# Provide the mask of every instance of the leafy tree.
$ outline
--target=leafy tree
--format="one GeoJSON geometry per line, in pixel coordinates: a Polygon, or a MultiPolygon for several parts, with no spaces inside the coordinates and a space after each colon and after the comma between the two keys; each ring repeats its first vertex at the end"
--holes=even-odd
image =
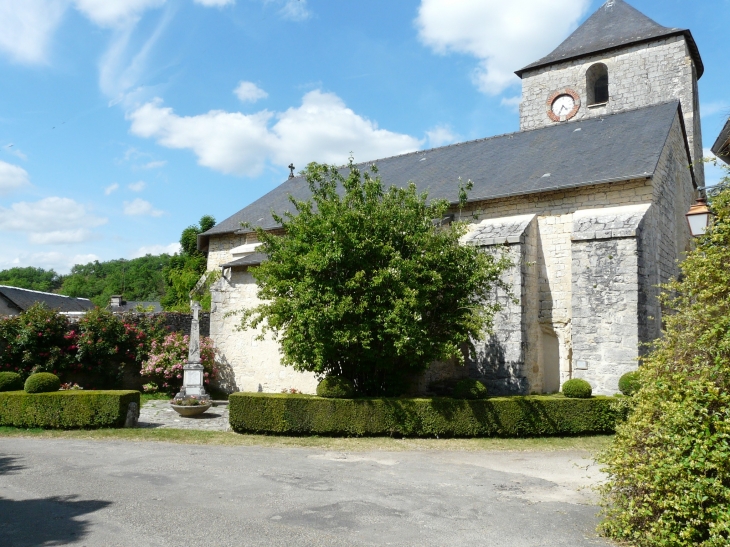
{"type": "Polygon", "coordinates": [[[386,190],[380,178],[361,173],[351,162],[346,178],[334,167],[311,163],[305,173],[313,199],[309,201],[290,200],[297,213],[273,217],[285,228],[285,236],[276,236],[257,228],[256,232],[269,259],[253,271],[262,305],[243,311],[242,328],[263,327],[263,335],[271,330],[280,337],[284,363],[302,371],[311,371],[321,377],[340,376],[353,382],[358,392],[369,395],[400,394],[405,390],[410,375],[426,369],[432,361],[456,356],[463,360],[462,347],[489,327],[498,305],[488,303],[507,261],[458,243],[467,228],[461,223],[439,228],[433,220],[443,218],[449,206],[445,200],[428,201],[426,194],[418,194],[414,184],[404,189],[392,187],[386,190]]]}
{"type": "Polygon", "coordinates": [[[604,534],[640,547],[682,547],[687,546],[718,547],[730,544],[730,175],[709,202],[717,216],[707,234],[698,239],[696,247],[681,265],[682,277],[666,286],[663,301],[675,313],[664,316],[665,333],[639,368],[640,388],[633,397],[633,411],[626,422],[618,427],[613,445],[600,457],[610,478],[603,488],[606,521],[601,525],[604,534]]]}
{"type": "Polygon", "coordinates": [[[53,292],[60,288],[64,277],[58,275],[54,270],[47,270],[37,267],[17,267],[6,270],[0,271],[0,285],[4,285],[17,287],[46,292],[53,292]]]}
{"type": "MultiPolygon", "coordinates": [[[[197,236],[215,226],[215,219],[209,215],[205,215],[200,220],[198,226],[192,225],[184,229],[180,238],[181,252],[171,258],[170,262],[164,273],[166,288],[166,293],[162,303],[166,310],[189,312],[190,293],[207,269],[207,255],[197,250],[197,236]]],[[[204,309],[210,310],[210,296],[209,291],[202,299],[201,303],[204,309]]]]}
{"type": "Polygon", "coordinates": [[[70,274],[64,278],[63,283],[59,292],[67,296],[89,298],[99,307],[108,307],[111,295],[122,294],[127,300],[160,301],[165,292],[165,284],[163,272],[171,259],[169,255],[163,254],[158,256],[149,255],[131,260],[120,259],[103,262],[96,261],[83,265],[75,265],[71,270],[70,274]]]}

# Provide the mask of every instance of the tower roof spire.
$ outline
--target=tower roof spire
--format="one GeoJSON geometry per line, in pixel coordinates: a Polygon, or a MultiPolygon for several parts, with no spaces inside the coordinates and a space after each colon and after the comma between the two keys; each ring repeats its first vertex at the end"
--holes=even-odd
{"type": "Polygon", "coordinates": [[[622,0],[608,0],[550,54],[515,72],[520,77],[529,70],[572,59],[629,45],[677,35],[684,35],[697,68],[697,79],[703,75],[704,67],[696,44],[689,29],[669,28],[660,25],[622,0]]]}

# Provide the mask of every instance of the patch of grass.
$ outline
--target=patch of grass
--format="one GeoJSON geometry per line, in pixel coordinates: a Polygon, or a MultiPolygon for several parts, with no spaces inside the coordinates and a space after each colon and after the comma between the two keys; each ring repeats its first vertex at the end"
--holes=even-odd
{"type": "Polygon", "coordinates": [[[112,429],[57,431],[0,427],[0,437],[21,437],[55,439],[111,440],[137,442],[166,442],[184,444],[220,446],[247,446],[307,448],[348,451],[393,451],[416,450],[473,451],[538,451],[583,450],[593,453],[605,449],[613,439],[612,435],[572,437],[513,438],[448,439],[396,439],[385,437],[353,438],[309,437],[289,437],[239,434],[231,432],[219,432],[172,429],[112,429]]]}
{"type": "Polygon", "coordinates": [[[170,400],[173,398],[173,394],[163,393],[149,393],[141,392],[141,405],[143,405],[147,402],[153,400],[170,400]]]}

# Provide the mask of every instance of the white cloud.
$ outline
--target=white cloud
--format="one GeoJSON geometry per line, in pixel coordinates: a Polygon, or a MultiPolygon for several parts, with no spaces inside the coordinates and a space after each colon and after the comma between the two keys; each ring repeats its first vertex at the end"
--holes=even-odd
{"type": "Polygon", "coordinates": [[[144,11],[162,6],[167,0],[74,0],[75,7],[88,18],[93,22],[99,26],[103,26],[110,27],[123,25],[136,21],[144,11]]]}
{"type": "Polygon", "coordinates": [[[114,183],[106,187],[104,192],[107,196],[119,189],[119,185],[118,183],[114,183]]]}
{"type": "Polygon", "coordinates": [[[130,114],[131,132],[137,136],[156,139],[162,146],[178,149],[190,149],[197,155],[199,164],[224,173],[251,176],[258,175],[268,162],[282,167],[292,162],[302,167],[312,161],[340,164],[345,164],[351,151],[358,162],[417,150],[423,142],[411,136],[378,128],[376,123],[360,116],[347,107],[337,95],[316,90],[308,93],[303,97],[302,104],[278,114],[265,110],[250,115],[216,110],[196,116],[178,116],[171,108],[163,106],[160,99],[147,103],[130,114]]]}
{"type": "Polygon", "coordinates": [[[14,251],[6,252],[4,256],[0,256],[0,268],[31,266],[47,269],[54,269],[57,273],[64,274],[68,273],[73,265],[80,264],[85,264],[100,259],[96,254],[79,254],[71,256],[67,253],[57,251],[29,253],[25,251],[15,250],[14,251]]]}
{"type": "Polygon", "coordinates": [[[143,169],[154,169],[163,167],[166,165],[167,161],[152,161],[147,163],[142,166],[143,169]]]}
{"type": "Polygon", "coordinates": [[[160,244],[147,246],[143,246],[133,252],[130,258],[137,258],[148,255],[146,254],[155,255],[166,254],[173,255],[180,252],[181,248],[180,244],[178,242],[174,242],[167,245],[162,245],[160,244]]]}
{"type": "Polygon", "coordinates": [[[285,5],[281,8],[280,13],[284,19],[287,19],[293,21],[303,21],[307,19],[311,16],[311,13],[307,7],[307,0],[286,0],[285,5]]]}
{"type": "Polygon", "coordinates": [[[4,195],[30,184],[28,173],[22,168],[18,166],[1,161],[0,162],[0,195],[4,195]]]}
{"type": "Polygon", "coordinates": [[[730,102],[724,101],[713,101],[715,102],[703,103],[701,104],[700,109],[701,117],[708,117],[713,116],[717,114],[722,114],[726,116],[730,115],[730,102]]]}
{"type": "Polygon", "coordinates": [[[512,0],[508,2],[501,0],[421,0],[415,23],[418,29],[421,41],[439,54],[446,54],[452,52],[475,56],[480,62],[473,79],[481,91],[490,94],[497,94],[520,80],[512,72],[550,53],[573,30],[590,5],[590,0],[512,0]]]}
{"type": "Polygon", "coordinates": [[[234,91],[237,97],[243,102],[254,102],[268,97],[268,93],[252,82],[241,81],[234,91]]]}
{"type": "Polygon", "coordinates": [[[0,0],[0,49],[14,61],[26,64],[40,64],[46,62],[49,47],[54,31],[60,23],[66,7],[66,0],[0,0]]]}
{"type": "Polygon", "coordinates": [[[129,184],[128,187],[131,191],[135,192],[139,192],[143,191],[146,187],[146,183],[143,181],[137,181],[137,182],[129,184]]]}
{"type": "Polygon", "coordinates": [[[235,0],[194,0],[195,3],[203,6],[210,7],[222,7],[227,5],[231,5],[235,4],[235,0]]]}
{"type": "Polygon", "coordinates": [[[716,186],[728,173],[720,166],[725,164],[718,159],[712,152],[710,148],[705,148],[703,151],[704,158],[707,158],[713,162],[705,163],[704,167],[705,175],[705,183],[706,187],[716,186]],[[715,161],[717,165],[714,164],[715,161]]]}
{"type": "Polygon", "coordinates": [[[440,125],[426,132],[426,135],[428,140],[429,146],[433,148],[448,145],[460,140],[460,136],[456,134],[447,126],[440,125]]]}
{"type": "Polygon", "coordinates": [[[519,109],[521,102],[521,96],[515,96],[513,97],[503,97],[500,102],[500,105],[506,107],[511,110],[515,111],[519,111],[519,109]]]}
{"type": "Polygon", "coordinates": [[[0,230],[25,233],[31,243],[40,244],[76,243],[90,239],[92,235],[91,229],[106,223],[107,219],[94,216],[87,212],[85,206],[69,198],[49,197],[33,203],[23,202],[15,203],[9,208],[0,207],[0,230]]]}
{"type": "Polygon", "coordinates": [[[124,206],[123,210],[124,214],[131,216],[149,216],[158,217],[164,215],[164,211],[155,209],[150,202],[137,198],[131,202],[124,202],[124,206]]]}

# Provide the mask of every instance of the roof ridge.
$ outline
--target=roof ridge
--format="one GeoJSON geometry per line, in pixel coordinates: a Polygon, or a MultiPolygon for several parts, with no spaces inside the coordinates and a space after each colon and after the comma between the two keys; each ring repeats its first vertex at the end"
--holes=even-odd
{"type": "MultiPolygon", "coordinates": [[[[354,164],[354,167],[372,165],[378,162],[421,154],[429,152],[498,139],[517,135],[546,130],[560,125],[590,122],[615,116],[635,111],[671,104],[680,104],[679,99],[671,99],[669,100],[610,113],[602,116],[597,116],[588,118],[574,119],[558,124],[538,127],[469,140],[442,146],[394,155],[354,164]]],[[[337,165],[337,169],[347,168],[349,164],[337,165]]],[[[293,178],[304,178],[301,174],[293,178]]]]}
{"type": "Polygon", "coordinates": [[[52,293],[41,291],[34,290],[21,287],[12,286],[4,285],[0,285],[0,289],[6,288],[13,289],[39,294],[54,296],[71,299],[78,300],[84,300],[90,302],[92,301],[87,298],[77,297],[73,297],[56,293],[52,293]]]}

